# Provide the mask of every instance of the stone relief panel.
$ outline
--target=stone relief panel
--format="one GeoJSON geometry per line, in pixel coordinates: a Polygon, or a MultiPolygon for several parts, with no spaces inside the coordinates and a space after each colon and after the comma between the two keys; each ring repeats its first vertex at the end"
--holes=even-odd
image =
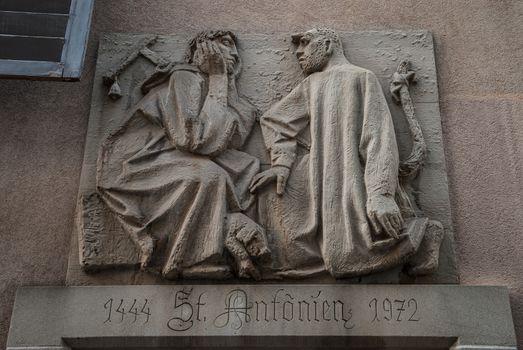
{"type": "Polygon", "coordinates": [[[216,280],[226,279],[334,281],[369,283],[415,282],[420,283],[457,283],[455,264],[432,39],[428,31],[339,33],[323,27],[295,34],[237,34],[227,31],[208,31],[196,34],[170,36],[107,34],[101,41],[78,205],[76,229],[68,274],[68,284],[111,283],[163,283],[183,279],[216,280]]]}

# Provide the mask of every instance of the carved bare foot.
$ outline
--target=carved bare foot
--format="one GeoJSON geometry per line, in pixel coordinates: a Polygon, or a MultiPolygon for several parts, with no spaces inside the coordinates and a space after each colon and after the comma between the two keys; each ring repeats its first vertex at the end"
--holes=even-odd
{"type": "Polygon", "coordinates": [[[251,260],[242,260],[239,265],[238,273],[240,278],[252,278],[258,281],[262,278],[258,270],[254,265],[251,260]]]}
{"type": "Polygon", "coordinates": [[[441,223],[437,221],[431,220],[428,225],[423,239],[417,253],[409,260],[407,273],[411,276],[420,276],[433,273],[438,269],[440,247],[444,236],[444,229],[441,223]]]}
{"type": "Polygon", "coordinates": [[[140,267],[143,271],[144,270],[149,266],[151,261],[154,249],[154,241],[152,237],[150,236],[146,236],[141,239],[139,243],[140,251],[140,267]]]}

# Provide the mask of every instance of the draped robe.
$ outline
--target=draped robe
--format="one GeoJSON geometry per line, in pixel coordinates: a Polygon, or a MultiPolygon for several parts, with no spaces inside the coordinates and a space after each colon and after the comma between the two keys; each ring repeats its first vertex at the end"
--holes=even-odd
{"type": "Polygon", "coordinates": [[[248,136],[255,120],[255,108],[231,93],[227,105],[207,96],[208,77],[189,65],[175,68],[169,79],[155,87],[134,107],[130,110],[123,126],[109,137],[102,145],[98,161],[97,189],[105,203],[117,217],[123,228],[137,244],[148,234],[156,241],[152,264],[166,276],[180,269],[185,269],[203,264],[223,266],[224,250],[224,238],[228,213],[240,212],[246,209],[253,200],[248,190],[248,186],[252,178],[259,170],[259,160],[239,150],[248,136]]]}
{"type": "Polygon", "coordinates": [[[366,203],[369,198],[380,195],[394,198],[398,184],[398,151],[392,118],[385,98],[378,80],[372,72],[350,64],[344,64],[310,75],[261,117],[261,126],[266,146],[270,150],[272,166],[284,166],[292,169],[285,195],[274,202],[275,214],[280,216],[276,230],[283,232],[287,255],[287,268],[298,269],[308,261],[314,261],[321,255],[326,269],[335,277],[348,277],[371,273],[391,267],[405,261],[419,246],[424,230],[418,230],[415,237],[404,237],[398,241],[378,235],[372,231],[366,212],[366,203]],[[310,152],[303,157],[297,157],[297,147],[308,137],[310,152]],[[308,128],[309,134],[303,135],[308,128]]]}

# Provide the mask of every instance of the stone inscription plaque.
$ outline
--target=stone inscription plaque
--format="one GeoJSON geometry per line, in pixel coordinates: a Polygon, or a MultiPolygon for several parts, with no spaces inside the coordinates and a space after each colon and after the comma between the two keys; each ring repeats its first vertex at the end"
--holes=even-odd
{"type": "Polygon", "coordinates": [[[191,346],[213,341],[218,337],[228,336],[229,342],[239,339],[270,336],[273,346],[279,337],[301,336],[305,339],[336,337],[339,345],[349,341],[362,345],[367,338],[384,344],[382,348],[387,348],[393,338],[401,339],[406,348],[416,348],[412,345],[421,345],[420,339],[425,338],[425,348],[449,348],[452,344],[513,346],[515,342],[507,291],[502,287],[411,286],[292,285],[186,285],[182,286],[130,286],[108,287],[24,288],[18,291],[9,338],[9,350],[31,345],[60,345],[62,341],[69,347],[96,348],[96,344],[118,347],[126,343],[148,347],[152,344],[167,346],[182,346],[185,338],[196,337],[191,346]]]}
{"type": "MultiPolygon", "coordinates": [[[[300,291],[284,286],[265,293],[248,294],[249,290],[240,286],[217,293],[212,293],[207,289],[188,287],[175,290],[170,298],[172,307],[172,317],[165,321],[165,326],[172,332],[190,332],[192,328],[203,329],[207,332],[217,333],[221,330],[239,334],[253,327],[266,327],[270,328],[302,324],[316,328],[332,327],[338,331],[350,330],[356,328],[356,323],[370,325],[385,322],[397,323],[406,322],[420,322],[420,312],[417,299],[411,296],[388,296],[381,298],[374,297],[363,300],[348,300],[321,287],[300,291]],[[367,313],[363,307],[358,318],[353,316],[353,304],[368,304],[367,313]]],[[[111,296],[103,304],[104,323],[109,327],[128,324],[147,325],[154,316],[151,311],[153,299],[111,296]]]]}

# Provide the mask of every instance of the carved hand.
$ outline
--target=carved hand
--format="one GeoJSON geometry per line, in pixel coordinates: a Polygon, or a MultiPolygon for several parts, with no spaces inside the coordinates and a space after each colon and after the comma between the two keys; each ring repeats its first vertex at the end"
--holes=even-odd
{"type": "Polygon", "coordinates": [[[277,182],[277,191],[276,191],[278,195],[283,195],[288,178],[290,173],[290,169],[286,167],[280,166],[275,166],[263,172],[256,175],[252,181],[249,187],[250,192],[252,193],[256,192],[259,188],[263,187],[272,182],[276,180],[277,182]]]}
{"type": "Polygon", "coordinates": [[[217,44],[211,41],[207,40],[205,41],[197,42],[196,56],[199,59],[196,63],[203,71],[208,73],[210,76],[215,75],[226,75],[227,72],[225,60],[217,44]]]}
{"type": "Polygon", "coordinates": [[[401,215],[401,213],[395,201],[392,197],[383,195],[378,195],[370,198],[367,202],[367,215],[371,224],[376,232],[379,233],[383,232],[389,236],[396,239],[399,239],[399,234],[404,225],[404,221],[401,215]]]}

